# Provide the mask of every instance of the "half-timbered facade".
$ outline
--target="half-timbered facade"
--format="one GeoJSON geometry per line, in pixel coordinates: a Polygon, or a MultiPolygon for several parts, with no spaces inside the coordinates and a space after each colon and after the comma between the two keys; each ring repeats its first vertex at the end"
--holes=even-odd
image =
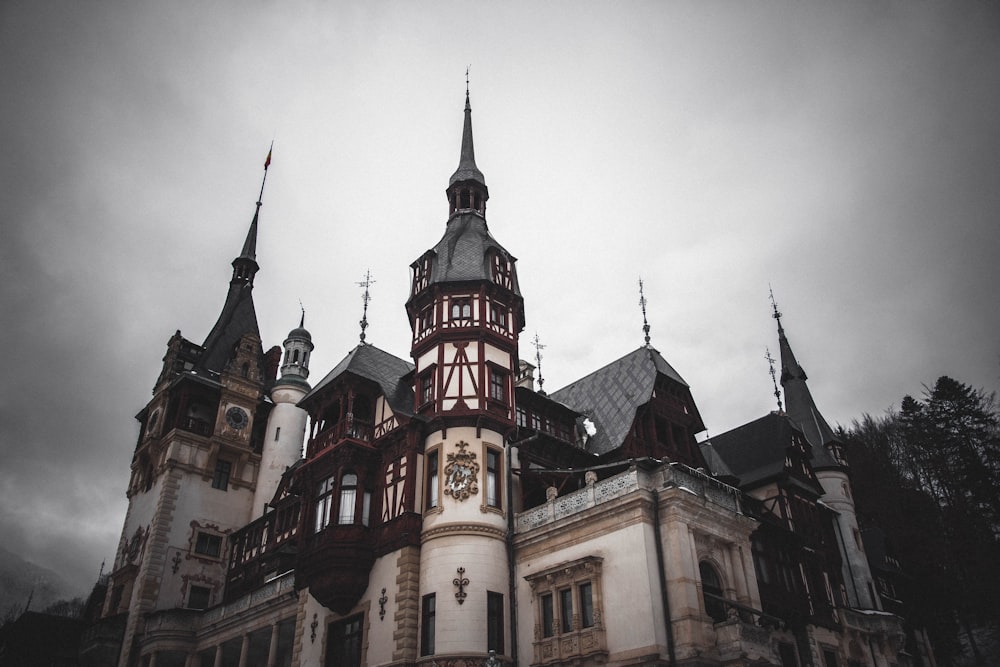
{"type": "Polygon", "coordinates": [[[488,188],[474,156],[471,109],[467,94],[459,166],[448,181],[446,221],[441,239],[411,264],[405,309],[412,336],[407,360],[362,341],[313,387],[307,381],[313,342],[302,321],[279,348],[263,353],[250,291],[256,270],[256,214],[219,320],[202,346],[174,335],[151,401],[139,414],[140,430],[128,491],[130,506],[101,621],[84,636],[84,664],[156,667],[373,667],[773,665],[788,667],[933,664],[900,652],[899,618],[880,608],[876,597],[848,594],[866,568],[841,534],[853,518],[848,475],[837,457],[836,441],[801,424],[800,409],[818,416],[781,329],[790,414],[772,415],[698,445],[705,427],[688,384],[660,352],[647,343],[550,395],[536,388],[531,365],[519,359],[518,339],[526,320],[515,260],[486,225],[488,188]]]}

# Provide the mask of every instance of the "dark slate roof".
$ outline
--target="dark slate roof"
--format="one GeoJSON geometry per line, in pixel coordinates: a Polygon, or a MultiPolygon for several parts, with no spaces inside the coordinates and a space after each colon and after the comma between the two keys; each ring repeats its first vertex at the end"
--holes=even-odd
{"type": "MultiPolygon", "coordinates": [[[[794,434],[800,431],[785,414],[771,413],[766,416],[717,436],[713,436],[710,441],[702,444],[702,451],[709,447],[729,470],[711,470],[717,474],[729,474],[740,479],[740,488],[752,488],[782,475],[785,469],[785,461],[794,434]]],[[[814,489],[821,495],[822,488],[814,489]]]]}
{"type": "Polygon", "coordinates": [[[827,443],[840,442],[818,409],[806,383],[807,377],[803,368],[796,360],[779,320],[779,343],[782,368],[781,373],[781,382],[785,396],[785,405],[788,416],[804,434],[813,451],[813,468],[818,469],[841,467],[835,460],[826,447],[827,443]]]}
{"type": "Polygon", "coordinates": [[[379,349],[369,344],[361,344],[356,347],[339,363],[300,401],[300,405],[307,404],[327,386],[338,378],[347,373],[375,382],[385,396],[394,413],[413,416],[414,397],[411,385],[405,378],[415,368],[411,363],[379,349]]]}
{"type": "Polygon", "coordinates": [[[231,283],[223,309],[216,323],[203,343],[204,351],[198,363],[200,368],[220,373],[232,356],[234,348],[242,336],[247,333],[253,333],[259,337],[259,329],[252,296],[252,284],[234,280],[231,283]]]}
{"type": "Polygon", "coordinates": [[[596,427],[596,433],[587,441],[586,450],[600,455],[611,451],[621,446],[635,418],[636,409],[651,400],[657,374],[663,374],[687,388],[687,384],[654,347],[644,346],[581,379],[551,394],[551,398],[566,405],[589,418],[596,427]]]}
{"type": "MultiPolygon", "coordinates": [[[[430,284],[450,282],[493,280],[492,268],[488,254],[491,249],[495,249],[513,263],[516,259],[502,247],[489,232],[486,221],[480,214],[473,212],[455,214],[448,222],[445,233],[439,242],[431,250],[434,256],[431,269],[430,284]]],[[[515,272],[513,272],[513,290],[515,294],[520,295],[515,272]]]]}
{"type": "Polygon", "coordinates": [[[464,124],[459,166],[449,180],[449,186],[462,181],[476,181],[485,186],[485,179],[483,174],[478,168],[475,162],[471,114],[471,107],[468,93],[467,92],[464,113],[464,124]]]}

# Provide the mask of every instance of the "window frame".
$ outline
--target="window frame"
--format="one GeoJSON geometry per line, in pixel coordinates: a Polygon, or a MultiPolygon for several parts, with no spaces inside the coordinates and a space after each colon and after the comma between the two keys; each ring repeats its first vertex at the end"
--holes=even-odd
{"type": "Polygon", "coordinates": [[[191,549],[192,554],[200,558],[215,560],[221,559],[223,552],[224,536],[218,533],[213,532],[200,529],[196,529],[193,542],[191,549]],[[213,544],[215,548],[210,548],[213,544]]]}
{"type": "Polygon", "coordinates": [[[335,480],[335,476],[331,475],[320,482],[317,488],[317,493],[316,498],[313,504],[314,510],[313,533],[318,534],[327,528],[331,523],[333,499],[333,494],[336,487],[335,480]]]}
{"type": "Polygon", "coordinates": [[[503,490],[502,486],[503,462],[502,451],[498,448],[487,445],[484,448],[485,469],[484,474],[484,507],[502,511],[503,503],[503,490]]]}
{"type": "Polygon", "coordinates": [[[573,561],[565,562],[527,576],[527,580],[536,602],[534,656],[533,664],[548,662],[554,654],[565,660],[576,660],[596,657],[599,662],[609,655],[606,632],[603,622],[602,566],[603,558],[599,556],[587,556],[573,561]],[[586,624],[580,612],[585,606],[588,610],[586,624]]]}
{"type": "Polygon", "coordinates": [[[213,591],[211,587],[192,584],[188,587],[187,598],[184,608],[198,610],[203,610],[211,607],[211,600],[213,591]],[[198,606],[194,600],[196,592],[200,595],[204,594],[204,606],[198,606]]]}
{"type": "Polygon", "coordinates": [[[215,469],[211,484],[212,488],[217,490],[228,491],[229,484],[232,476],[233,466],[233,462],[228,459],[222,458],[217,458],[215,464],[215,469]]]}
{"type": "Polygon", "coordinates": [[[421,602],[420,645],[420,656],[435,655],[436,608],[436,595],[433,593],[423,595],[421,602]]]}
{"type": "Polygon", "coordinates": [[[504,654],[505,647],[504,640],[504,597],[502,593],[491,591],[487,591],[487,650],[494,650],[499,655],[504,654]]]}
{"type": "Polygon", "coordinates": [[[324,663],[327,667],[360,667],[364,662],[365,654],[364,641],[365,628],[364,616],[360,614],[330,622],[327,627],[326,652],[324,663]]]}
{"type": "Polygon", "coordinates": [[[441,502],[440,497],[441,490],[440,477],[441,473],[440,458],[441,449],[439,445],[425,454],[425,465],[424,476],[425,480],[424,497],[424,511],[440,509],[441,502]]]}

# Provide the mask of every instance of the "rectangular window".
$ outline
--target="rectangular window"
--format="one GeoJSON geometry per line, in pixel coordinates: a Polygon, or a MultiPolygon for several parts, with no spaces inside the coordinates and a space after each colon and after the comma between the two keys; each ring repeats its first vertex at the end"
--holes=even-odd
{"type": "Polygon", "coordinates": [[[503,654],[504,650],[504,636],[503,595],[499,593],[487,591],[487,650],[494,650],[498,654],[503,654]]]}
{"type": "Polygon", "coordinates": [[[594,615],[593,602],[592,585],[589,581],[579,585],[578,591],[579,593],[579,601],[581,626],[586,628],[594,626],[594,615]]]}
{"type": "Polygon", "coordinates": [[[280,427],[276,427],[274,439],[274,441],[279,441],[280,433],[280,427]]]}
{"type": "Polygon", "coordinates": [[[495,303],[490,303],[490,321],[495,325],[501,329],[507,329],[507,310],[505,306],[495,303]]]}
{"type": "Polygon", "coordinates": [[[435,594],[424,595],[422,602],[421,627],[421,655],[433,655],[435,650],[434,644],[435,632],[435,594]]]}
{"type": "Polygon", "coordinates": [[[192,585],[190,588],[188,597],[187,608],[201,610],[208,608],[211,596],[211,589],[207,587],[192,585]]]}
{"type": "Polygon", "coordinates": [[[563,589],[559,591],[561,621],[560,626],[562,634],[572,632],[573,628],[573,621],[572,617],[573,613],[572,593],[572,589],[563,589]]]}
{"type": "Polygon", "coordinates": [[[824,667],[838,667],[839,663],[836,651],[831,649],[825,649],[824,647],[823,651],[824,667]]]}
{"type": "Polygon", "coordinates": [[[421,405],[429,403],[433,400],[433,374],[429,372],[420,377],[420,385],[419,389],[420,391],[421,405]]]}
{"type": "Polygon", "coordinates": [[[320,483],[317,488],[317,498],[315,506],[315,514],[314,531],[318,533],[324,529],[330,522],[330,516],[332,504],[332,495],[334,483],[334,477],[329,477],[320,483]]]}
{"type": "Polygon", "coordinates": [[[782,642],[778,644],[778,650],[781,663],[781,667],[798,667],[798,663],[794,646],[791,644],[782,642]]]}
{"type": "Polygon", "coordinates": [[[527,413],[525,409],[519,406],[516,410],[516,425],[519,427],[527,427],[528,419],[527,413]]]}
{"type": "Polygon", "coordinates": [[[349,525],[355,523],[355,518],[357,495],[357,475],[352,473],[348,473],[343,475],[341,482],[340,499],[338,518],[339,525],[349,525]]]}
{"type": "Polygon", "coordinates": [[[362,517],[362,525],[368,527],[370,522],[371,498],[371,492],[365,491],[363,494],[362,517]]]}
{"type": "Polygon", "coordinates": [[[213,558],[217,558],[221,556],[222,542],[222,536],[199,531],[196,536],[195,549],[195,553],[207,556],[213,558]]]}
{"type": "Polygon", "coordinates": [[[362,654],[362,616],[357,616],[330,624],[328,630],[326,667],[360,667],[362,654]]]}
{"type": "Polygon", "coordinates": [[[490,371],[490,397],[495,400],[501,401],[505,400],[506,390],[506,377],[502,372],[492,369],[490,371]]]}
{"type": "Polygon", "coordinates": [[[554,624],[553,599],[551,593],[541,596],[542,633],[543,637],[552,637],[554,634],[554,624]]]}
{"type": "Polygon", "coordinates": [[[427,508],[434,508],[438,506],[439,485],[439,473],[438,468],[439,456],[439,452],[436,450],[427,455],[426,492],[426,502],[425,504],[427,508]]]}
{"type": "Polygon", "coordinates": [[[212,483],[212,488],[223,490],[227,490],[231,471],[231,462],[223,459],[217,460],[212,483]]]}
{"type": "Polygon", "coordinates": [[[486,449],[486,502],[489,507],[499,508],[501,503],[499,478],[500,472],[500,454],[497,450],[491,449],[486,449]]]}

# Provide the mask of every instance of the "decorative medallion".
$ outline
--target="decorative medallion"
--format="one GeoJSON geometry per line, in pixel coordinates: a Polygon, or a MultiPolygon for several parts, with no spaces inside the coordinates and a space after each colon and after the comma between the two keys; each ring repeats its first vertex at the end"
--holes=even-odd
{"type": "Polygon", "coordinates": [[[449,495],[459,501],[463,501],[470,496],[478,494],[478,474],[480,467],[476,460],[476,453],[465,451],[469,444],[461,440],[457,445],[459,452],[447,454],[447,463],[444,470],[445,476],[444,494],[449,495]]]}

